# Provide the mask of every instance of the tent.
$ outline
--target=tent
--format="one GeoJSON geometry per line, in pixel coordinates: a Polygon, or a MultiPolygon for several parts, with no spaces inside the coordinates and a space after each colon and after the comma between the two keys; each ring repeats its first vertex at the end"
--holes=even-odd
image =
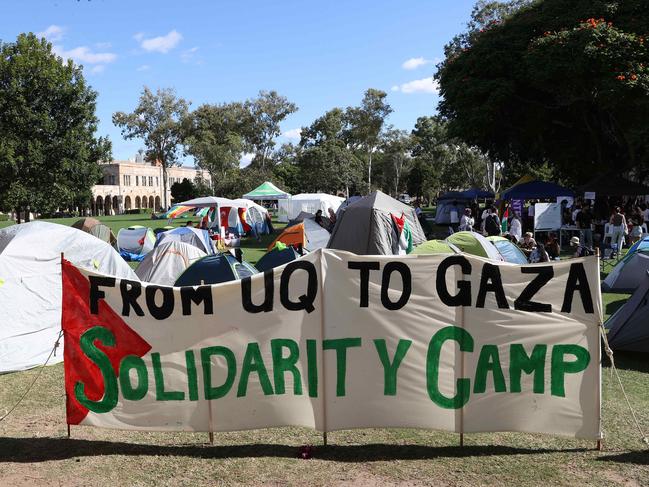
{"type": "Polygon", "coordinates": [[[462,252],[498,261],[504,261],[504,259],[493,244],[483,236],[477,232],[461,231],[462,232],[457,232],[449,236],[446,241],[454,245],[462,251],[462,252]]]}
{"type": "Polygon", "coordinates": [[[175,241],[184,242],[193,246],[201,250],[207,254],[211,254],[215,252],[208,232],[205,230],[192,227],[182,226],[158,234],[155,243],[155,247],[170,241],[175,241]]]}
{"type": "Polygon", "coordinates": [[[448,200],[438,200],[435,215],[435,223],[439,225],[447,225],[451,223],[451,211],[454,210],[457,212],[458,220],[464,213],[464,209],[472,202],[468,199],[454,199],[448,200]]]}
{"type": "Polygon", "coordinates": [[[204,284],[214,284],[241,279],[252,275],[258,273],[257,269],[250,264],[244,261],[240,262],[230,253],[223,253],[221,254],[209,255],[196,261],[181,274],[174,284],[176,286],[194,286],[204,284]]]}
{"type": "Polygon", "coordinates": [[[613,269],[602,283],[602,291],[607,292],[612,292],[629,293],[635,291],[641,284],[644,279],[645,274],[649,271],[649,252],[639,252],[628,253],[613,269]]]}
{"type": "Polygon", "coordinates": [[[196,261],[208,255],[199,248],[184,241],[173,240],[169,240],[163,243],[158,244],[154,250],[148,253],[144,259],[139,265],[135,271],[140,280],[151,283],[172,286],[181,274],[192,264],[196,261]]]}
{"type": "Polygon", "coordinates": [[[416,247],[412,254],[417,255],[450,254],[459,253],[460,251],[456,246],[445,241],[439,240],[429,240],[416,247]]]}
{"type": "Polygon", "coordinates": [[[557,197],[566,196],[574,197],[574,192],[570,189],[561,186],[555,183],[535,180],[530,182],[515,185],[504,191],[500,197],[504,200],[510,200],[517,199],[521,200],[538,199],[556,199],[557,197]]]}
{"type": "Polygon", "coordinates": [[[333,195],[321,193],[304,193],[293,196],[286,201],[280,202],[280,206],[287,205],[287,212],[288,220],[292,220],[298,216],[301,212],[307,212],[315,215],[318,210],[321,210],[324,217],[328,217],[328,210],[331,208],[335,213],[343,202],[343,198],[333,195]]]}
{"type": "Polygon", "coordinates": [[[276,187],[273,183],[266,181],[256,188],[247,194],[243,195],[243,198],[251,200],[276,200],[289,198],[291,195],[283,191],[276,187]]]}
{"type": "Polygon", "coordinates": [[[579,192],[595,192],[596,196],[636,196],[649,195],[649,187],[637,182],[628,180],[614,173],[600,175],[578,188],[579,192]]]}
{"type": "Polygon", "coordinates": [[[498,236],[490,236],[485,238],[493,244],[506,262],[514,264],[524,265],[529,263],[528,259],[518,246],[506,238],[498,236]]]}
{"type": "Polygon", "coordinates": [[[426,241],[424,232],[413,208],[379,191],[376,191],[346,207],[338,217],[328,244],[328,248],[350,251],[359,255],[394,255],[398,253],[399,239],[392,216],[400,218],[404,216],[409,226],[412,237],[412,243],[416,246],[426,241]]]}
{"type": "Polygon", "coordinates": [[[245,233],[249,232],[255,235],[267,234],[272,233],[272,225],[269,223],[270,217],[267,209],[262,206],[257,204],[250,200],[241,198],[233,200],[239,209],[239,216],[244,228],[245,233]]]}
{"type": "Polygon", "coordinates": [[[137,225],[120,229],[117,236],[117,246],[120,253],[126,260],[141,261],[147,253],[154,248],[156,240],[155,235],[152,229],[147,227],[137,225]]]}
{"type": "Polygon", "coordinates": [[[76,221],[71,227],[76,228],[92,235],[108,243],[112,246],[116,245],[117,240],[114,234],[110,228],[94,218],[86,217],[88,218],[82,218],[76,221]]]}
{"type": "Polygon", "coordinates": [[[649,236],[648,236],[641,239],[631,246],[625,255],[628,256],[633,253],[638,252],[644,252],[649,253],[649,236]]]}
{"type": "Polygon", "coordinates": [[[351,196],[344,200],[341,204],[336,212],[336,216],[338,217],[341,212],[348,206],[356,202],[361,199],[362,199],[362,196],[356,195],[355,196],[351,196]]]}
{"type": "Polygon", "coordinates": [[[608,330],[607,337],[611,349],[620,351],[649,352],[649,275],[645,273],[642,281],[640,285],[635,291],[630,299],[620,308],[605,322],[604,326],[608,330]]]}
{"type": "Polygon", "coordinates": [[[255,266],[261,273],[272,268],[278,267],[292,261],[299,259],[302,255],[291,245],[280,248],[277,246],[273,248],[264,255],[260,259],[255,266]]]}
{"type": "MultiPolygon", "coordinates": [[[[0,325],[0,373],[29,369],[44,364],[56,341],[61,328],[61,253],[74,265],[104,274],[134,280],[139,280],[129,266],[109,244],[75,228],[53,223],[35,221],[8,227],[0,231],[0,307],[2,314],[0,325]]],[[[50,358],[49,364],[60,362],[64,358],[61,346],[56,355],[50,358]]]]}
{"type": "Polygon", "coordinates": [[[301,247],[310,252],[314,251],[320,248],[325,248],[330,237],[329,231],[317,224],[314,219],[307,218],[301,222],[285,228],[283,232],[267,247],[270,251],[279,241],[287,246],[291,245],[297,248],[301,247]]]}

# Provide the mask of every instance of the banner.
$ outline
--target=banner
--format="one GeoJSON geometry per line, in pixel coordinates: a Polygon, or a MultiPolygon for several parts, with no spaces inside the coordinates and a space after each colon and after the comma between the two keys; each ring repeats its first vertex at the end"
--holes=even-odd
{"type": "Polygon", "coordinates": [[[65,376],[68,423],[112,428],[163,431],[229,431],[284,426],[306,426],[322,431],[375,427],[425,428],[459,432],[520,431],[546,433],[589,439],[600,439],[600,340],[601,304],[598,263],[596,257],[525,266],[502,264],[466,255],[436,256],[358,256],[341,251],[320,250],[279,268],[243,280],[218,285],[174,288],[103,276],[63,263],[63,315],[65,376]]]}

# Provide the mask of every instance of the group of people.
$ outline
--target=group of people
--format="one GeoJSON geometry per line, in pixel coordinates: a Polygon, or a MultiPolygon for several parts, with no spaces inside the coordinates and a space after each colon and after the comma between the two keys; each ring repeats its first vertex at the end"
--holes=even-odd
{"type": "Polygon", "coordinates": [[[314,220],[322,227],[326,229],[330,232],[332,232],[335,225],[337,219],[336,214],[331,207],[327,209],[329,215],[327,219],[323,218],[323,213],[321,209],[317,210],[314,220]]]}

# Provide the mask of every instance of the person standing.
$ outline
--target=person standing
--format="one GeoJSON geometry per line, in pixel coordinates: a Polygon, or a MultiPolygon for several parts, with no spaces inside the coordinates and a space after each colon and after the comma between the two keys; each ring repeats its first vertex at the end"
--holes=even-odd
{"type": "Polygon", "coordinates": [[[496,207],[493,205],[485,223],[485,230],[488,236],[499,236],[501,232],[501,226],[496,207]]]}
{"type": "Polygon", "coordinates": [[[521,221],[516,211],[512,210],[513,215],[510,222],[510,226],[509,233],[516,239],[516,243],[520,242],[522,238],[522,226],[521,221]]]}
{"type": "Polygon", "coordinates": [[[615,207],[615,210],[613,214],[610,218],[609,222],[612,226],[612,243],[617,244],[617,252],[621,251],[623,247],[625,233],[627,228],[626,218],[622,213],[620,207],[615,207]]]}
{"type": "Polygon", "coordinates": [[[457,202],[453,200],[452,206],[450,210],[450,223],[452,228],[454,232],[458,231],[458,226],[460,222],[460,220],[457,207],[457,202]]]}
{"type": "Polygon", "coordinates": [[[464,213],[460,220],[459,229],[461,231],[473,231],[474,223],[474,219],[472,216],[472,210],[469,208],[465,208],[464,213]]]}
{"type": "Polygon", "coordinates": [[[593,244],[592,231],[592,226],[593,216],[589,205],[585,204],[583,208],[577,213],[576,218],[576,224],[580,230],[581,240],[585,246],[592,249],[593,244]]]}

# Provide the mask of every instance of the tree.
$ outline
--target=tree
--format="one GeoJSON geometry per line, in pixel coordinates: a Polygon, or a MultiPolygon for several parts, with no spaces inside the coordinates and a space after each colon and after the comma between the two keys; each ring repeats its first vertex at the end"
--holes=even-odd
{"type": "Polygon", "coordinates": [[[0,43],[0,207],[7,209],[31,209],[50,214],[60,207],[86,207],[91,198],[91,188],[102,174],[98,162],[110,158],[111,147],[109,139],[95,136],[98,120],[95,113],[97,93],[86,84],[81,66],[75,66],[71,60],[64,61],[53,53],[51,44],[31,34],[20,34],[14,43],[0,43]]]}
{"type": "Polygon", "coordinates": [[[371,192],[372,157],[380,142],[380,136],[385,120],[393,110],[390,105],[386,103],[385,99],[388,95],[384,92],[376,89],[368,89],[365,93],[362,101],[360,107],[348,107],[346,115],[351,128],[348,131],[348,140],[351,145],[359,149],[363,152],[367,162],[368,172],[368,193],[371,192]]]}
{"type": "Polygon", "coordinates": [[[267,161],[270,157],[275,144],[274,139],[281,134],[280,123],[289,115],[297,111],[299,108],[285,97],[280,95],[275,91],[260,91],[257,98],[246,103],[250,116],[249,124],[247,128],[247,140],[255,154],[253,164],[258,165],[264,170],[267,161]]]}
{"type": "Polygon", "coordinates": [[[215,193],[219,192],[219,183],[224,180],[228,171],[238,168],[241,157],[245,147],[244,134],[247,121],[247,111],[242,103],[228,103],[220,105],[203,105],[187,116],[183,124],[183,138],[187,153],[194,157],[198,166],[208,171],[211,178],[212,188],[215,193]]]}
{"type": "Polygon", "coordinates": [[[170,189],[172,201],[175,203],[186,201],[197,197],[197,189],[195,184],[190,180],[184,177],[181,182],[176,182],[172,184],[170,189]]]}
{"type": "Polygon", "coordinates": [[[189,103],[183,99],[178,97],[173,89],[158,89],[154,95],[148,87],[144,87],[138,105],[132,113],[116,112],[112,118],[114,124],[122,129],[122,136],[127,139],[143,138],[146,149],[146,158],[153,163],[160,164],[163,174],[163,207],[168,208],[167,193],[168,180],[167,173],[168,168],[179,164],[179,152],[183,133],[182,124],[187,115],[189,103]]]}
{"type": "Polygon", "coordinates": [[[317,119],[308,127],[302,128],[300,146],[301,150],[298,161],[300,168],[302,188],[307,191],[324,191],[333,193],[344,189],[348,195],[350,187],[355,187],[362,179],[358,160],[347,145],[345,134],[349,131],[348,120],[344,111],[339,108],[333,108],[317,119]]]}
{"type": "Polygon", "coordinates": [[[563,0],[546,0],[534,2],[497,3],[515,6],[506,15],[463,36],[463,42],[450,46],[437,74],[442,97],[439,107],[440,113],[450,121],[449,132],[503,162],[506,177],[511,169],[520,172],[516,166],[551,164],[557,176],[568,183],[579,183],[593,174],[634,170],[640,175],[649,171],[649,125],[645,122],[649,109],[649,50],[645,40],[649,34],[649,12],[643,0],[581,0],[570,2],[563,0]]]}
{"type": "Polygon", "coordinates": [[[389,128],[382,137],[381,149],[383,156],[383,165],[384,187],[387,188],[397,196],[399,194],[403,181],[402,177],[412,161],[411,153],[412,145],[412,139],[406,131],[389,128]]]}

